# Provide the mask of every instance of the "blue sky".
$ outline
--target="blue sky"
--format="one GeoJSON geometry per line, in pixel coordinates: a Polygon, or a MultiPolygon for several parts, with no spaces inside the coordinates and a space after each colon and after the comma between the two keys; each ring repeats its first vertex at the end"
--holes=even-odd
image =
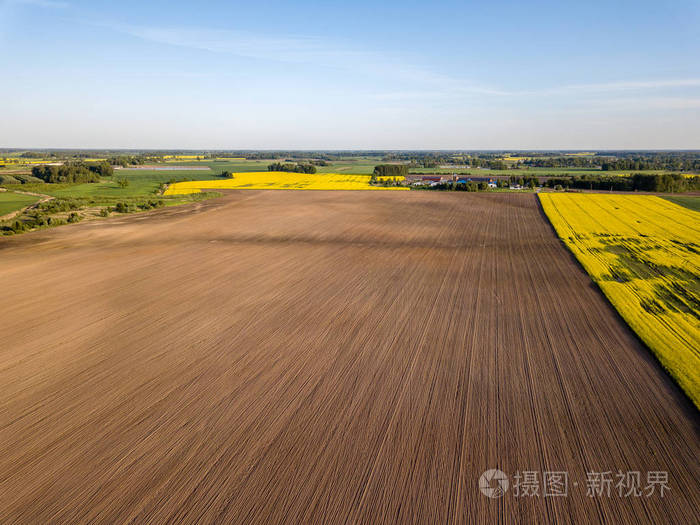
{"type": "Polygon", "coordinates": [[[387,1],[207,2],[160,1],[0,0],[0,123],[0,147],[21,147],[390,149],[583,149],[700,148],[700,0],[446,2],[387,1]]]}

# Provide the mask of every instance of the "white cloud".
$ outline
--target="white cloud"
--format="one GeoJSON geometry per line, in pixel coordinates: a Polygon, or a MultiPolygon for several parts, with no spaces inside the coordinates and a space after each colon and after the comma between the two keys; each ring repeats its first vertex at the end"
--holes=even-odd
{"type": "Polygon", "coordinates": [[[251,33],[221,30],[132,26],[119,27],[124,32],[145,40],[170,45],[253,58],[286,62],[311,63],[320,63],[330,66],[341,66],[348,61],[370,60],[374,57],[369,53],[355,50],[329,46],[323,39],[308,36],[267,37],[251,33]]]}
{"type": "Polygon", "coordinates": [[[598,83],[565,85],[537,88],[529,90],[510,90],[505,88],[475,84],[466,79],[458,78],[435,71],[427,67],[419,67],[389,54],[357,48],[313,36],[290,36],[272,37],[249,32],[198,28],[151,27],[145,26],[121,26],[116,29],[144,40],[169,45],[271,61],[312,65],[351,71],[356,74],[374,75],[398,83],[410,82],[414,89],[394,89],[373,94],[372,98],[389,100],[432,99],[466,96],[512,97],[567,96],[625,91],[647,91],[689,87],[700,87],[700,78],[617,81],[598,83]]]}
{"type": "MultiPolygon", "coordinates": [[[[408,82],[430,86],[434,94],[440,91],[449,92],[455,89],[476,94],[498,94],[502,92],[483,86],[473,85],[462,79],[456,79],[424,67],[420,67],[387,53],[358,48],[315,36],[294,36],[269,37],[242,31],[218,30],[199,28],[178,28],[135,26],[117,26],[117,30],[150,42],[256,59],[297,64],[304,64],[349,71],[361,75],[373,75],[397,82],[408,82]]],[[[396,98],[396,93],[386,93],[387,98],[396,98]]]]}

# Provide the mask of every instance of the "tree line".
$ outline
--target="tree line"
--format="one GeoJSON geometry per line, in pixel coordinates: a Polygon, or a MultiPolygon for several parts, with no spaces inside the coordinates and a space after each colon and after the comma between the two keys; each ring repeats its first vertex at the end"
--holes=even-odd
{"type": "Polygon", "coordinates": [[[521,187],[525,187],[534,188],[540,186],[540,182],[538,177],[534,176],[510,176],[509,179],[510,184],[517,184],[521,187]]]}
{"type": "Polygon", "coordinates": [[[458,164],[467,165],[473,168],[485,168],[496,170],[533,167],[540,168],[579,168],[600,169],[604,171],[634,171],[657,170],[692,172],[700,171],[700,153],[692,151],[666,152],[660,151],[614,151],[600,152],[590,155],[568,155],[563,152],[514,152],[494,151],[490,152],[476,151],[441,151],[408,152],[386,152],[383,156],[384,162],[404,162],[413,168],[433,168],[443,165],[453,165],[458,164]],[[516,160],[507,162],[502,157],[507,153],[516,160]]]}
{"type": "Polygon", "coordinates": [[[317,171],[316,167],[312,164],[290,163],[278,163],[280,162],[268,165],[268,171],[270,171],[300,173],[313,174],[317,171]]]}
{"type": "Polygon", "coordinates": [[[164,162],[164,158],[160,156],[147,155],[143,154],[127,155],[123,155],[111,156],[107,158],[107,162],[112,165],[127,167],[131,165],[142,165],[146,164],[164,162]]]}
{"type": "Polygon", "coordinates": [[[113,167],[108,163],[104,162],[91,164],[79,162],[59,166],[51,165],[34,166],[32,170],[32,175],[48,183],[86,183],[99,182],[100,177],[105,177],[113,175],[113,167]]]}
{"type": "Polygon", "coordinates": [[[487,182],[473,182],[475,181],[459,182],[450,181],[446,182],[442,182],[434,185],[426,186],[419,186],[414,189],[425,190],[450,191],[462,191],[469,192],[486,191],[490,190],[487,182]]]}
{"type": "Polygon", "coordinates": [[[409,169],[407,165],[403,164],[383,164],[375,166],[373,173],[374,177],[390,177],[394,178],[403,177],[407,177],[409,169]]]}
{"type": "Polygon", "coordinates": [[[629,191],[670,192],[700,191],[700,176],[688,177],[681,174],[650,174],[636,173],[629,176],[619,176],[587,175],[568,177],[552,177],[546,181],[545,186],[553,188],[557,186],[564,188],[598,190],[629,191]]]}
{"type": "Polygon", "coordinates": [[[603,171],[638,171],[653,170],[684,171],[700,171],[700,156],[695,153],[633,153],[625,152],[616,156],[602,154],[588,157],[576,156],[536,157],[524,159],[520,161],[524,166],[548,168],[571,167],[599,169],[603,171]]]}

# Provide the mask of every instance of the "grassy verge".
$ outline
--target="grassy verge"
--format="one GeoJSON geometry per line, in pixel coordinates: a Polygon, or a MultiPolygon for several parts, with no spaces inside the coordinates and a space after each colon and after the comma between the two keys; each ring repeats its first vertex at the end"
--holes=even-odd
{"type": "Polygon", "coordinates": [[[3,216],[21,209],[38,201],[40,197],[15,193],[10,191],[0,192],[0,216],[3,216]]]}

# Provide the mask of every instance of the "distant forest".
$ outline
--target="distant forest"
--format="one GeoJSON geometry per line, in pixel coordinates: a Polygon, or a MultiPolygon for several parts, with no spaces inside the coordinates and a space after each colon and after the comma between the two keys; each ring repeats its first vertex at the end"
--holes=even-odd
{"type": "Polygon", "coordinates": [[[555,168],[637,172],[654,170],[684,173],[700,173],[700,150],[692,151],[599,151],[585,152],[563,151],[493,151],[456,150],[450,151],[392,151],[388,150],[352,151],[309,151],[189,150],[22,150],[0,148],[0,166],[12,158],[27,160],[45,159],[49,162],[78,162],[98,158],[105,159],[108,164],[116,166],[142,165],[177,160],[177,156],[191,156],[198,160],[213,160],[221,158],[233,158],[245,160],[270,160],[282,171],[300,171],[312,174],[311,166],[326,166],[334,162],[371,159],[383,164],[404,164],[410,169],[453,168],[458,169],[524,170],[530,168],[555,168]]]}

